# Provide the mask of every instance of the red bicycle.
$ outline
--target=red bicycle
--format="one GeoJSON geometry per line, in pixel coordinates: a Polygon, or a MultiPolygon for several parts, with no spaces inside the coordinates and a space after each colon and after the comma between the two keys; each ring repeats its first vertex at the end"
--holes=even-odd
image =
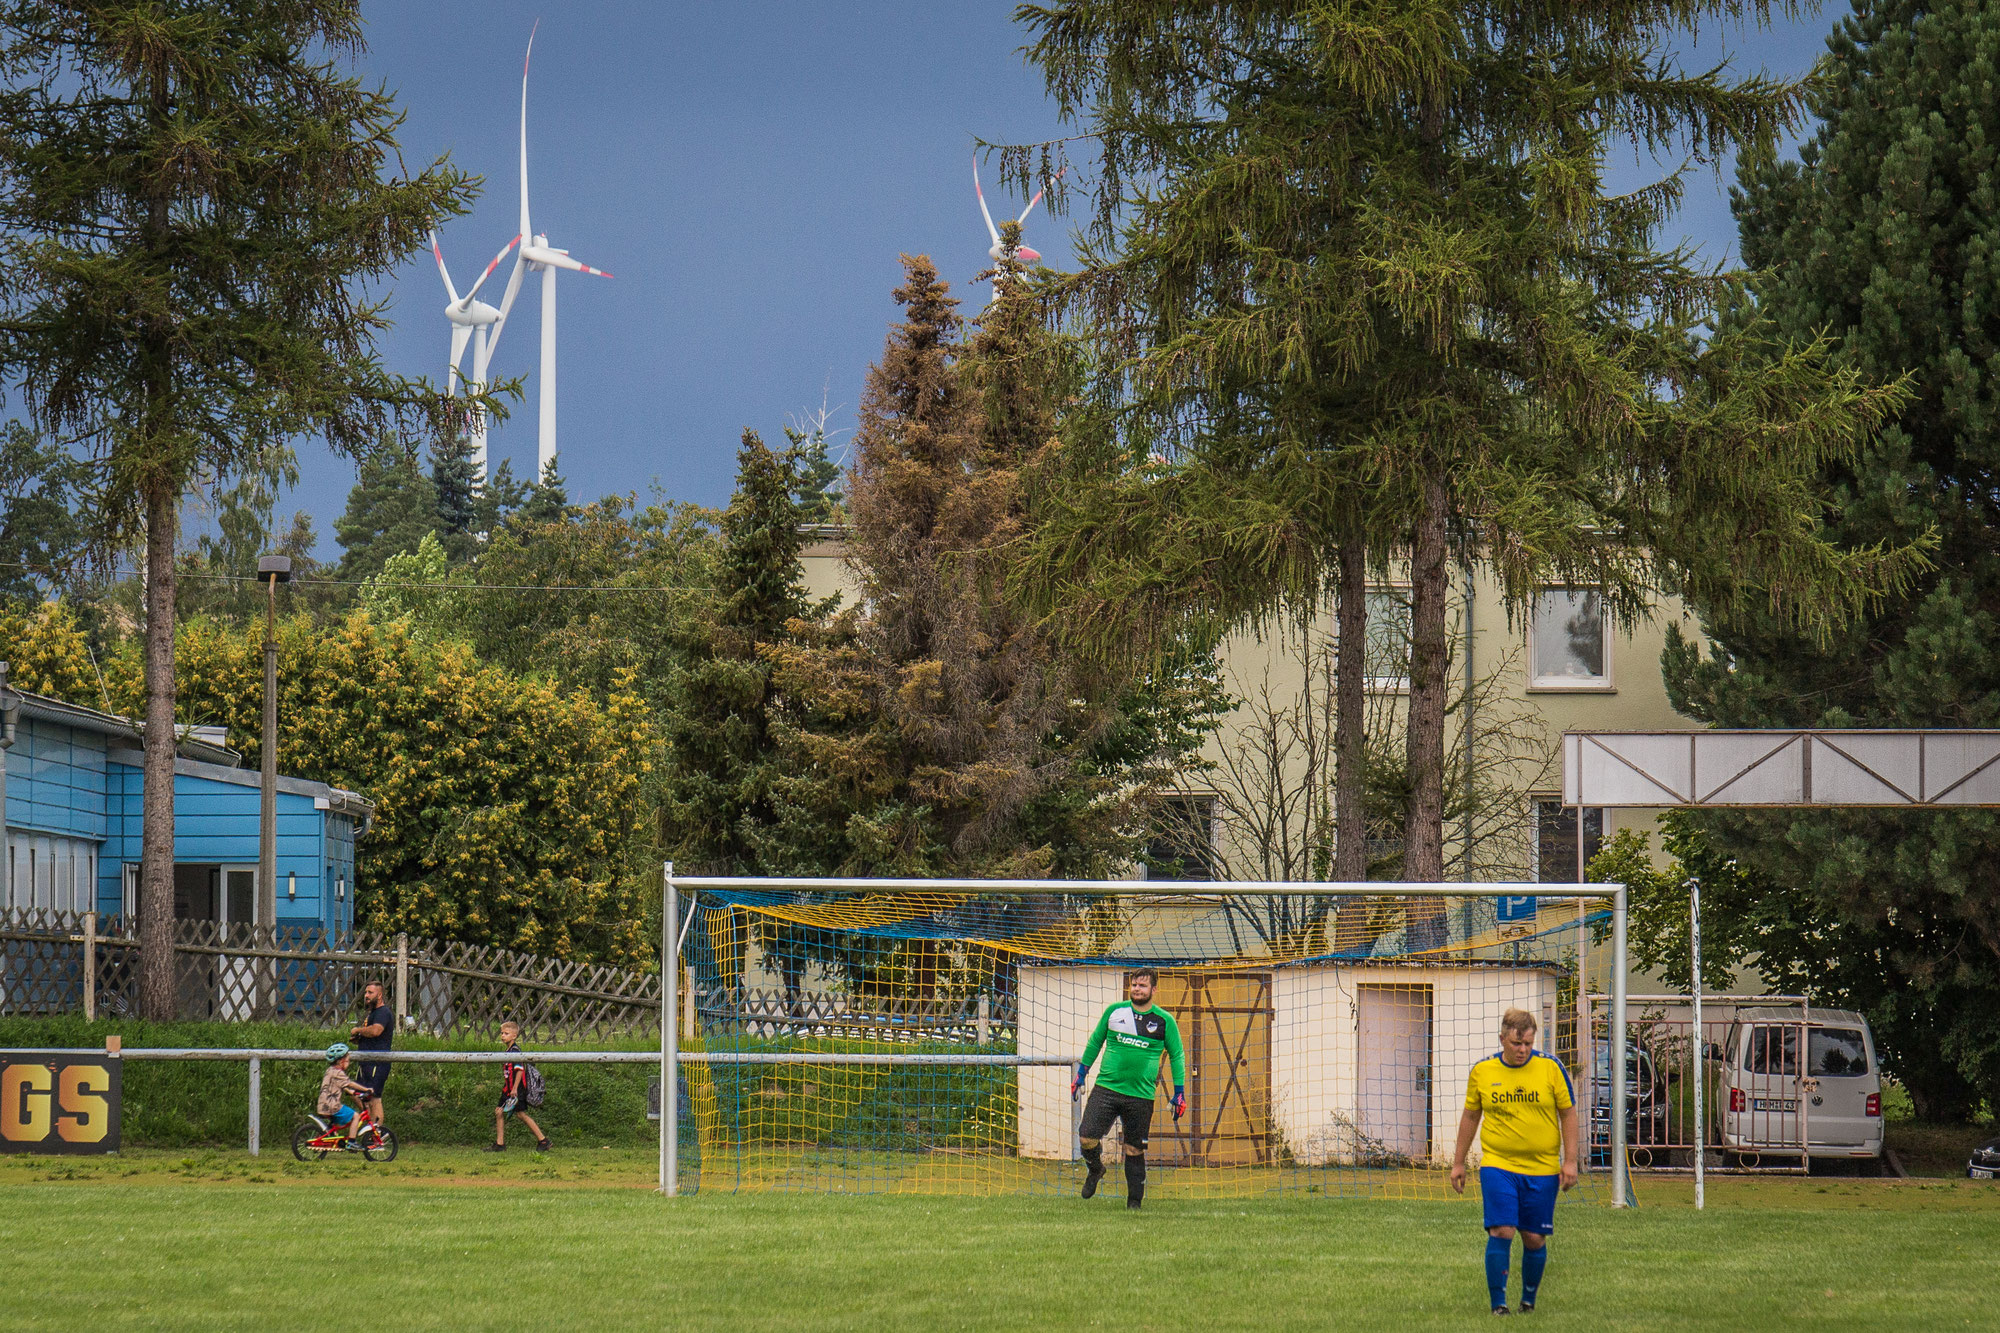
{"type": "Polygon", "coordinates": [[[328,1120],[313,1113],[298,1124],[292,1137],[292,1147],[295,1157],[301,1161],[321,1161],[332,1152],[358,1152],[365,1161],[389,1162],[395,1160],[399,1145],[394,1131],[373,1121],[366,1109],[361,1109],[345,1128],[335,1126],[328,1120]]]}

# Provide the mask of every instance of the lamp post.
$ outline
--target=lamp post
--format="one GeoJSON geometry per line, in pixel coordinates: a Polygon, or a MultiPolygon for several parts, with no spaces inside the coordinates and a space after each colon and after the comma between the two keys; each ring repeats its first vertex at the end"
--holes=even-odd
{"type": "MultiPolygon", "coordinates": [[[[268,555],[259,559],[258,578],[267,586],[267,616],[263,648],[264,666],[264,690],[261,746],[260,817],[257,926],[273,931],[271,938],[275,944],[277,870],[276,857],[277,647],[275,637],[275,609],[276,587],[291,580],[291,559],[281,555],[268,555]]],[[[271,1012],[275,978],[267,962],[259,968],[259,1010],[267,1015],[271,1012]]]]}

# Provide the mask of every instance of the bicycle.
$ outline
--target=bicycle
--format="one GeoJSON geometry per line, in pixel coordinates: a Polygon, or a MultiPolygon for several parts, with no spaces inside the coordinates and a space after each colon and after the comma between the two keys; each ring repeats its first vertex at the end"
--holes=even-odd
{"type": "Polygon", "coordinates": [[[373,1122],[368,1112],[364,1109],[357,1113],[347,1130],[334,1127],[328,1119],[312,1113],[298,1124],[292,1136],[292,1149],[298,1161],[323,1161],[329,1153],[358,1151],[366,1162],[389,1162],[395,1159],[400,1146],[393,1130],[373,1122]]]}

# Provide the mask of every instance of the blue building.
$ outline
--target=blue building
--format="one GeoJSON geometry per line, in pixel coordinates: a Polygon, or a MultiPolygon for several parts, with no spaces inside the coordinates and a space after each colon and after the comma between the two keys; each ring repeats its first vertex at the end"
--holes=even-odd
{"type": "MultiPolygon", "coordinates": [[[[137,908],[144,786],[141,729],[129,719],[0,686],[5,722],[4,798],[7,854],[0,861],[0,907],[130,914],[137,908]]],[[[241,768],[239,755],[223,746],[221,728],[195,728],[178,743],[175,761],[175,916],[235,925],[256,922],[260,795],[259,773],[241,768]]],[[[366,831],[375,807],[360,795],[314,781],[277,777],[276,925],[351,929],[356,840],[366,831]]]]}

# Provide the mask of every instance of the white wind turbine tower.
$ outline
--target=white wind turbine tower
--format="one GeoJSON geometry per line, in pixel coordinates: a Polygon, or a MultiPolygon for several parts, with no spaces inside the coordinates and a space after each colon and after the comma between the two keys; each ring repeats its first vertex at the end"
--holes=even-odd
{"type": "MultiPolygon", "coordinates": [[[[1004,257],[1005,251],[1001,237],[986,203],[980,183],[978,168],[978,157],[975,153],[973,160],[975,190],[991,241],[988,256],[997,266],[1004,257]]],[[[1021,263],[1031,265],[1041,261],[1041,254],[1024,244],[1020,244],[1015,253],[1021,263]]],[[[1023,226],[1028,216],[1043,196],[1045,190],[1037,190],[1014,222],[1023,226]]],[[[993,295],[990,299],[997,299],[1006,275],[996,271],[993,281],[993,295]]]]}
{"type": "MultiPolygon", "coordinates": [[[[446,315],[452,327],[446,395],[454,396],[460,380],[460,366],[469,341],[473,348],[473,365],[468,387],[475,393],[483,392],[488,383],[487,372],[499,332],[519,286],[511,283],[499,309],[476,299],[479,290],[521,238],[518,234],[493,259],[471,289],[462,298],[455,288],[442,255],[438,238],[434,228],[430,236],[433,252],[448,295],[446,315]]],[[[487,420],[484,410],[475,406],[472,411],[471,432],[473,457],[479,478],[485,480],[487,420]]]]}
{"type": "MultiPolygon", "coordinates": [[[[527,78],[534,34],[532,30],[523,72],[520,135],[520,199],[519,238],[523,241],[502,304],[501,325],[519,287],[524,267],[542,273],[538,452],[537,479],[546,471],[556,455],[556,270],[565,269],[609,278],[613,275],[571,259],[567,250],[549,247],[547,235],[535,233],[531,228],[527,168],[527,78]]],[[[497,340],[498,327],[491,336],[497,340]]]]}

